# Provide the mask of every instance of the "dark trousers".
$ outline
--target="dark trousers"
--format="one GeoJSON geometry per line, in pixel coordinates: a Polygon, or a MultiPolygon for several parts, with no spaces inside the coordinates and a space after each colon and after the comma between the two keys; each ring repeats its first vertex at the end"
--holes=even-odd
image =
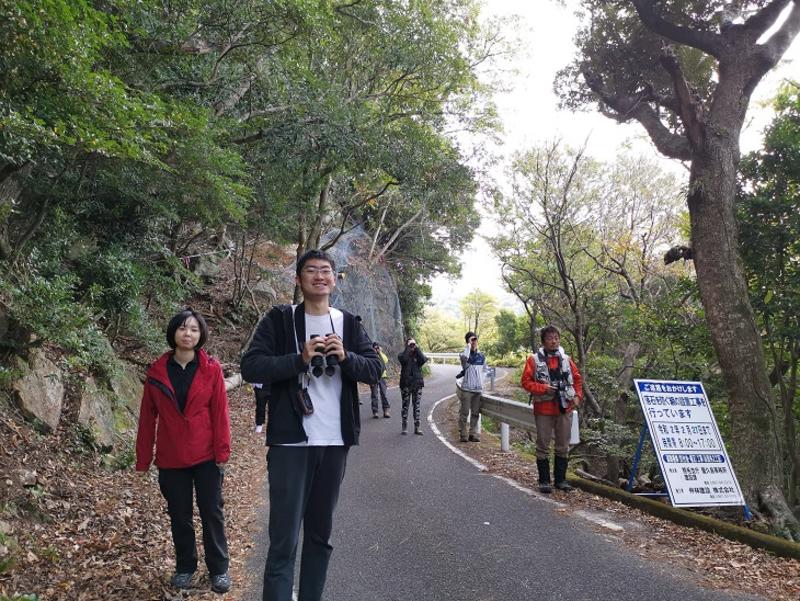
{"type": "Polygon", "coordinates": [[[380,395],[380,399],[382,403],[382,408],[384,411],[389,409],[390,405],[387,396],[387,386],[385,378],[381,378],[377,384],[371,385],[371,405],[373,413],[377,413],[378,409],[379,393],[380,395]]]}
{"type": "Polygon", "coordinates": [[[311,447],[271,446],[267,455],[269,491],[269,531],[270,543],[264,573],[263,601],[291,601],[294,576],[294,569],[301,522],[303,526],[303,543],[299,581],[298,601],[319,601],[322,597],[329,561],[333,548],[330,542],[334,510],[338,501],[340,487],[345,472],[348,446],[311,447]]]}
{"type": "Polygon", "coordinates": [[[401,390],[402,403],[401,416],[403,420],[407,420],[408,416],[409,402],[411,402],[413,409],[413,416],[414,422],[420,422],[420,411],[421,389],[417,387],[411,388],[403,387],[401,390]]]}
{"type": "Polygon", "coordinates": [[[198,562],[193,523],[193,489],[196,494],[197,505],[201,519],[206,565],[211,576],[228,572],[229,558],[225,534],[222,489],[223,473],[212,460],[189,468],[171,469],[159,469],[159,487],[166,501],[171,523],[171,530],[176,556],[176,573],[194,573],[198,562]]]}

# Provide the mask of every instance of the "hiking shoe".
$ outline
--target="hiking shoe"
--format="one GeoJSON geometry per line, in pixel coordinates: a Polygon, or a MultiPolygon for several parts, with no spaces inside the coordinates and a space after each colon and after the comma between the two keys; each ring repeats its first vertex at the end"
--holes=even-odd
{"type": "Polygon", "coordinates": [[[469,442],[480,442],[480,437],[476,435],[470,435],[468,439],[469,442]]]}
{"type": "Polygon", "coordinates": [[[191,582],[193,578],[194,573],[185,573],[177,572],[171,577],[170,584],[174,587],[180,589],[186,589],[191,587],[191,582]]]}
{"type": "Polygon", "coordinates": [[[566,492],[570,492],[574,490],[574,487],[573,487],[566,481],[555,482],[555,488],[561,491],[566,492]]]}
{"type": "Polygon", "coordinates": [[[468,440],[467,436],[463,435],[460,436],[460,441],[461,443],[465,443],[469,441],[468,440]]]}
{"type": "Polygon", "coordinates": [[[225,573],[211,576],[211,591],[218,593],[225,593],[229,591],[231,586],[231,578],[227,572],[225,573]]]}
{"type": "Polygon", "coordinates": [[[375,419],[379,419],[379,414],[377,412],[373,412],[373,418],[375,419]]]}
{"type": "Polygon", "coordinates": [[[542,482],[538,484],[539,490],[539,491],[543,493],[548,494],[552,493],[552,488],[549,482],[542,482]]]}
{"type": "Polygon", "coordinates": [[[384,410],[383,415],[384,418],[389,418],[391,417],[389,412],[388,410],[384,410]]]}

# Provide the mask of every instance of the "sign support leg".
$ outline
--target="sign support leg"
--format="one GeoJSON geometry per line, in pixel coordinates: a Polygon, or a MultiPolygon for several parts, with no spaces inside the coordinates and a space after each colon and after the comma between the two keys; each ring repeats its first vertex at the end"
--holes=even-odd
{"type": "Polygon", "coordinates": [[[632,491],[633,483],[637,474],[646,435],[648,431],[647,423],[645,422],[642,426],[639,439],[630,475],[626,489],[628,493],[632,491]]]}

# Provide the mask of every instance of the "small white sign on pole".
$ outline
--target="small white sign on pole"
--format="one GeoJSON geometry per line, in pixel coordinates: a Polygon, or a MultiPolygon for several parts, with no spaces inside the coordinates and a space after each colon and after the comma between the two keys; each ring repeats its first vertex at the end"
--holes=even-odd
{"type": "Polygon", "coordinates": [[[744,499],[701,382],[649,380],[636,379],[634,382],[658,460],[673,506],[681,507],[745,505],[744,499]]]}

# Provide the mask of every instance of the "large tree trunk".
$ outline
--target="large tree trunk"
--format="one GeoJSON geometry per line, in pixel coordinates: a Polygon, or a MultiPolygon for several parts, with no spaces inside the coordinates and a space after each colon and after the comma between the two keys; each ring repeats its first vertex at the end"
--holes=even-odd
{"type": "Polygon", "coordinates": [[[731,456],[746,499],[751,508],[765,512],[777,530],[784,536],[800,541],[800,526],[788,507],[782,492],[783,464],[780,443],[780,425],[765,364],[761,338],[749,300],[743,265],[739,254],[737,228],[734,210],[736,172],[739,155],[739,128],[711,122],[706,129],[705,147],[693,155],[688,202],[690,214],[693,251],[700,294],[712,340],[727,387],[731,429],[731,456]]]}

